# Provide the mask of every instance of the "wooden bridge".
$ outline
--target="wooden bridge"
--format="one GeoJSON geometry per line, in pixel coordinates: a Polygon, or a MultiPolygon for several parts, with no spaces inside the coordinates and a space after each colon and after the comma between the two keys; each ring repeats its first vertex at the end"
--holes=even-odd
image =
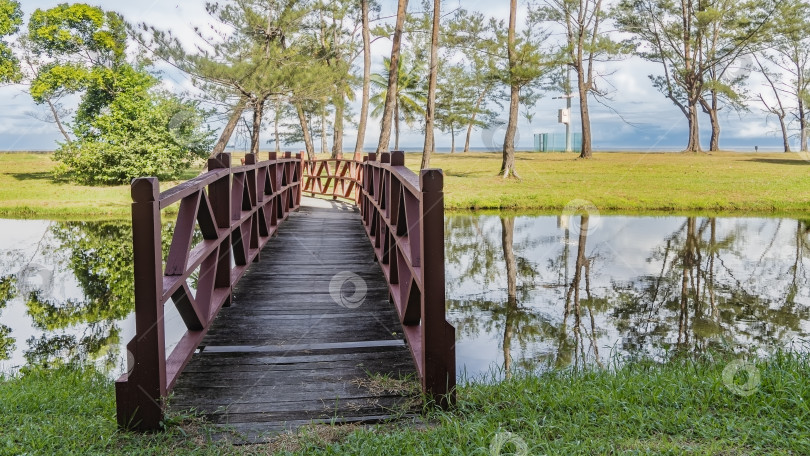
{"type": "Polygon", "coordinates": [[[128,372],[116,381],[117,420],[122,429],[159,430],[171,393],[171,409],[199,411],[214,423],[242,433],[249,439],[312,422],[376,422],[408,414],[422,405],[391,384],[409,376],[420,383],[425,398],[445,408],[454,402],[455,372],[455,330],[445,319],[443,209],[443,177],[440,170],[424,170],[418,176],[406,168],[402,151],[355,159],[304,160],[301,155],[270,153],[267,161],[249,153],[241,166],[232,166],[227,153],[209,160],[207,173],[160,194],[156,178],[142,178],[132,181],[136,335],[127,345],[128,372]],[[185,323],[181,340],[167,353],[164,307],[171,300],[185,323]],[[161,210],[180,202],[175,222],[166,228],[161,222],[161,210]],[[163,247],[161,233],[171,228],[171,244],[163,247]],[[304,194],[328,196],[329,200],[309,198],[304,194]]]}

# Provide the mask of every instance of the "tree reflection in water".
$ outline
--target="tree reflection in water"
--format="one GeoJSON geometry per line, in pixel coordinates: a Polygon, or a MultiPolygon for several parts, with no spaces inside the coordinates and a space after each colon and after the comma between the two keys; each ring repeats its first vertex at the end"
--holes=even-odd
{"type": "Polygon", "coordinates": [[[52,224],[50,232],[55,242],[47,248],[46,254],[64,258],[64,266],[69,268],[78,283],[82,295],[73,297],[55,296],[51,289],[52,283],[43,288],[29,291],[26,297],[27,312],[40,334],[29,338],[25,357],[28,364],[49,365],[75,361],[95,360],[110,369],[114,366],[118,358],[117,348],[120,343],[120,321],[134,310],[131,228],[128,222],[60,222],[52,224]],[[81,328],[81,335],[66,334],[62,331],[68,328],[81,328]]]}
{"type": "MultiPolygon", "coordinates": [[[[810,326],[810,298],[807,287],[808,224],[804,221],[768,219],[661,218],[602,217],[600,231],[589,230],[589,215],[572,217],[570,233],[565,219],[557,221],[563,232],[551,228],[551,217],[515,217],[455,216],[447,219],[448,304],[450,317],[459,329],[459,347],[480,340],[498,341],[506,376],[514,370],[603,364],[612,353],[649,356],[662,360],[681,351],[702,351],[709,349],[752,350],[805,337],[810,326]]],[[[466,366],[469,373],[486,371],[489,366],[466,366]]]]}

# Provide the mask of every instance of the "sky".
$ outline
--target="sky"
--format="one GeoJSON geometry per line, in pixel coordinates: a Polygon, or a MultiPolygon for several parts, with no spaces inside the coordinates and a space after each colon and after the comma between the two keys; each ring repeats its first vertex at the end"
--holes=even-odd
{"type": "MultiPolygon", "coordinates": [[[[688,129],[686,119],[676,107],[651,85],[648,75],[660,73],[660,66],[634,57],[604,65],[600,71],[607,76],[598,81],[599,86],[608,89],[610,94],[604,106],[590,99],[593,140],[595,150],[639,150],[643,151],[680,150],[685,147],[688,129]]],[[[0,87],[0,99],[4,108],[0,113],[0,150],[54,150],[61,136],[55,125],[36,119],[32,114],[44,112],[42,107],[35,105],[22,85],[0,87]]],[[[130,23],[144,22],[164,30],[170,30],[190,47],[195,41],[194,26],[205,27],[211,22],[202,0],[177,1],[157,0],[124,1],[108,0],[88,3],[119,12],[130,23]]],[[[721,111],[721,149],[754,152],[755,145],[761,151],[779,151],[781,146],[778,122],[773,118],[767,118],[760,106],[752,102],[750,111],[742,114],[729,110],[721,111]]],[[[565,133],[565,126],[557,122],[557,111],[565,106],[565,101],[552,98],[563,94],[549,93],[534,106],[531,124],[521,116],[516,143],[519,149],[530,150],[534,145],[534,135],[541,133],[565,133]]],[[[497,18],[508,19],[508,3],[477,0],[445,0],[442,7],[447,11],[460,6],[497,18]]],[[[471,145],[475,150],[501,150],[504,127],[473,131],[471,145]]],[[[167,69],[164,73],[165,85],[175,91],[193,90],[190,78],[181,73],[167,69]]],[[[378,40],[372,48],[373,71],[379,71],[382,65],[382,57],[390,54],[390,40],[378,40]]],[[[417,129],[402,132],[401,149],[416,150],[423,144],[423,137],[417,129]]],[[[26,0],[21,2],[26,19],[34,9],[55,7],[60,1],[26,0]]],[[[373,149],[379,136],[379,119],[370,119],[365,140],[366,150],[373,149]]],[[[345,132],[344,148],[352,150],[356,139],[356,128],[349,126],[345,132]]],[[[708,116],[701,117],[702,145],[707,149],[710,130],[708,116]]],[[[573,99],[571,131],[578,132],[580,128],[577,99],[573,99]]],[[[754,74],[749,84],[749,91],[754,94],[768,90],[754,74]]],[[[381,0],[383,16],[395,14],[396,0],[381,0]]],[[[437,132],[437,148],[450,148],[450,135],[437,132]]],[[[304,145],[295,144],[282,147],[286,150],[300,150],[304,145]]],[[[410,10],[419,10],[419,2],[411,0],[410,10]]],[[[463,135],[456,135],[457,146],[463,143],[463,135]]],[[[508,115],[504,112],[498,117],[505,124],[508,115]]],[[[355,102],[354,112],[359,113],[359,102],[355,102]]],[[[211,124],[212,128],[221,128],[221,124],[211,124]]],[[[262,148],[271,148],[271,144],[263,144],[262,148]]],[[[264,138],[269,139],[271,134],[263,133],[264,138]]],[[[358,88],[356,100],[361,99],[358,88]]]]}

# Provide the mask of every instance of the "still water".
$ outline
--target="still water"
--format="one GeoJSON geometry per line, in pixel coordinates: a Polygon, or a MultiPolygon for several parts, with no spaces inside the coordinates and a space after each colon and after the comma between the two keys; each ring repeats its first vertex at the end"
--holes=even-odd
{"type": "MultiPolygon", "coordinates": [[[[810,252],[810,222],[796,219],[593,216],[589,217],[525,216],[512,217],[461,215],[446,219],[448,319],[457,327],[458,373],[472,378],[491,371],[608,364],[618,356],[641,355],[663,359],[678,350],[703,350],[710,348],[765,352],[775,346],[800,345],[810,331],[810,291],[806,258],[810,252]]],[[[12,371],[28,364],[56,364],[69,360],[92,361],[115,376],[123,370],[122,348],[134,332],[130,226],[125,222],[76,222],[0,220],[0,349],[0,371],[12,371]]],[[[184,325],[172,306],[167,306],[166,327],[180,329],[184,325]]],[[[180,332],[167,333],[167,350],[180,332]]]]}

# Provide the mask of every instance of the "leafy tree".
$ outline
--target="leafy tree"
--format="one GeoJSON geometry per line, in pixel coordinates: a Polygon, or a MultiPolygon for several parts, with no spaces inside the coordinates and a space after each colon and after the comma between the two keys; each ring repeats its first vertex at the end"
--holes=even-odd
{"type": "Polygon", "coordinates": [[[195,84],[203,90],[210,101],[229,104],[229,120],[211,154],[221,153],[239,123],[245,109],[252,109],[251,136],[251,152],[258,152],[261,127],[266,105],[282,100],[295,106],[304,135],[307,152],[311,156],[314,152],[306,116],[299,104],[309,100],[322,100],[334,94],[335,81],[323,58],[323,46],[313,34],[308,33],[313,27],[311,14],[318,2],[307,0],[234,0],[222,3],[209,3],[205,6],[215,22],[210,27],[219,38],[213,42],[198,29],[198,36],[205,46],[199,46],[194,53],[187,52],[179,40],[170,33],[142,25],[151,35],[150,45],[159,57],[171,63],[192,76],[195,84]]]}
{"type": "Polygon", "coordinates": [[[156,90],[158,80],[139,65],[133,66],[126,61],[126,27],[120,15],[83,4],[63,4],[47,10],[37,9],[31,16],[24,42],[26,61],[31,81],[29,91],[35,102],[48,104],[67,141],[55,152],[55,159],[60,162],[56,174],[86,184],[120,184],[142,175],[152,175],[162,178],[174,178],[209,146],[208,135],[202,128],[202,116],[194,104],[183,102],[167,93],[156,90]],[[57,105],[59,98],[71,94],[82,95],[71,129],[75,140],[68,135],[59,119],[57,105]]]}
{"type": "Polygon", "coordinates": [[[125,25],[122,18],[114,12],[105,12],[99,8],[78,3],[74,4],[62,4],[47,10],[38,9],[32,13],[26,34],[20,37],[19,44],[22,54],[25,78],[29,85],[29,92],[36,104],[49,106],[50,115],[45,120],[55,123],[68,144],[72,141],[65,121],[76,110],[62,106],[61,100],[67,96],[84,93],[95,78],[104,77],[104,73],[114,71],[125,60],[126,34],[125,25]]]}
{"type": "MultiPolygon", "coordinates": [[[[485,128],[493,125],[497,117],[495,112],[487,106],[492,99],[501,78],[498,67],[499,53],[497,34],[503,24],[491,17],[488,21],[482,13],[459,8],[446,26],[445,45],[450,51],[459,51],[464,57],[465,72],[457,72],[452,76],[463,76],[465,88],[475,95],[467,111],[464,151],[469,153],[472,130],[476,127],[485,128]]],[[[449,75],[444,75],[446,84],[451,79],[449,75]]],[[[443,89],[440,83],[440,94],[443,89]]]]}
{"type": "MultiPolygon", "coordinates": [[[[783,124],[783,138],[785,142],[785,151],[789,150],[783,118],[789,113],[798,124],[800,133],[800,151],[808,151],[808,96],[810,92],[810,4],[805,0],[786,0],[778,3],[776,12],[773,16],[773,23],[767,40],[768,45],[762,52],[763,60],[773,65],[786,76],[781,78],[772,72],[767,74],[765,66],[760,65],[760,69],[767,77],[777,101],[776,115],[784,114],[779,122],[783,124]]],[[[766,105],[769,111],[775,109],[766,105]]]]}
{"type": "Polygon", "coordinates": [[[566,39],[563,47],[564,63],[574,71],[577,78],[577,85],[581,117],[582,141],[580,158],[590,158],[592,154],[591,126],[588,101],[589,95],[602,96],[606,94],[597,88],[597,74],[594,67],[599,62],[612,58],[621,53],[621,47],[611,39],[604,29],[606,16],[602,0],[546,0],[546,4],[534,13],[563,25],[566,39]]]}
{"type": "Polygon", "coordinates": [[[507,51],[506,68],[503,74],[503,81],[509,88],[510,92],[509,117],[504,138],[502,162],[500,173],[504,179],[511,177],[519,178],[515,166],[515,138],[517,127],[521,94],[521,90],[538,81],[548,70],[550,61],[542,51],[542,44],[548,33],[536,30],[536,23],[530,19],[520,38],[516,37],[516,30],[517,0],[511,0],[509,24],[505,44],[507,51]]]}
{"type": "Polygon", "coordinates": [[[704,2],[693,0],[684,0],[680,2],[652,0],[622,0],[615,9],[617,22],[620,29],[633,35],[631,41],[636,47],[635,53],[642,58],[661,64],[665,74],[657,76],[649,75],[654,85],[682,111],[689,123],[689,138],[685,152],[701,152],[698,111],[699,105],[709,110],[714,108],[701,105],[701,99],[707,90],[714,90],[713,101],[721,91],[729,94],[728,85],[723,83],[722,76],[727,68],[761,36],[768,16],[766,8],[755,2],[736,3],[719,0],[704,2]]]}
{"type": "Polygon", "coordinates": [[[175,179],[197,159],[206,157],[212,141],[210,131],[204,129],[204,119],[196,103],[184,102],[168,93],[157,90],[158,80],[141,69],[123,65],[114,72],[94,80],[81,102],[73,127],[75,141],[61,145],[54,155],[54,159],[60,162],[56,174],[86,184],[124,184],[139,176],[148,175],[164,179],[175,179]]]}
{"type": "Polygon", "coordinates": [[[462,64],[449,65],[446,62],[441,71],[441,77],[438,86],[436,108],[436,125],[442,131],[451,134],[451,153],[456,152],[456,134],[469,125],[485,126],[487,116],[475,117],[480,113],[478,103],[480,99],[480,94],[476,92],[474,81],[475,75],[471,74],[462,64]],[[471,118],[473,123],[469,124],[471,118]]]}
{"type": "Polygon", "coordinates": [[[384,58],[384,71],[371,75],[371,83],[378,91],[369,99],[374,107],[372,114],[376,116],[384,113],[389,99],[393,98],[392,114],[394,122],[395,137],[394,148],[399,150],[400,128],[400,120],[410,125],[417,121],[418,116],[424,114],[425,97],[422,76],[422,67],[419,62],[405,54],[398,61],[397,82],[393,96],[389,96],[391,59],[384,58]]]}
{"type": "MultiPolygon", "coordinates": [[[[0,312],[6,306],[8,301],[12,299],[16,293],[16,286],[15,288],[16,278],[12,275],[8,275],[6,276],[0,277],[0,312]]],[[[0,323],[0,360],[9,359],[15,347],[14,339],[11,335],[11,328],[4,324],[0,323]]]]}
{"type": "Polygon", "coordinates": [[[19,29],[22,22],[22,11],[19,2],[12,0],[0,0],[0,84],[12,82],[18,82],[22,77],[19,60],[14,55],[9,45],[2,38],[16,33],[19,29]]]}

